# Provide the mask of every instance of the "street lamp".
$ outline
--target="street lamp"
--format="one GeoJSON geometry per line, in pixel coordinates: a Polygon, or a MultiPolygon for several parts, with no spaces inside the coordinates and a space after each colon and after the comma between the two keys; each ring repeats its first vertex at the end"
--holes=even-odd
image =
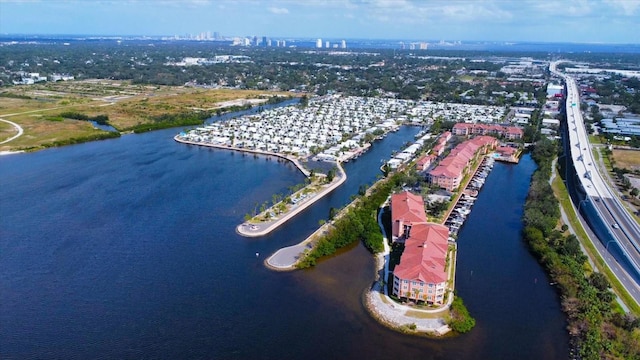
{"type": "Polygon", "coordinates": [[[577,212],[580,213],[580,208],[582,204],[583,203],[588,201],[589,199],[588,198],[581,200],[579,203],[578,209],[577,212]]]}
{"type": "Polygon", "coordinates": [[[606,246],[605,248],[607,252],[608,250],[609,243],[614,242],[616,242],[615,238],[614,240],[609,240],[606,245],[606,246]]]}

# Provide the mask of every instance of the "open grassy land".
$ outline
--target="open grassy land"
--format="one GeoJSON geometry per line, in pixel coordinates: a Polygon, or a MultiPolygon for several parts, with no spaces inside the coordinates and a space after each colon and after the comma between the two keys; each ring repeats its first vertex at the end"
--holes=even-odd
{"type": "Polygon", "coordinates": [[[0,122],[0,141],[1,141],[12,136],[16,134],[15,128],[10,124],[4,122],[0,122]]]}
{"type": "Polygon", "coordinates": [[[612,151],[616,166],[616,167],[623,168],[632,171],[636,170],[640,170],[640,151],[632,150],[619,149],[615,149],[612,151]]]}
{"type": "MultiPolygon", "coordinates": [[[[221,89],[203,89],[184,87],[133,85],[126,82],[103,80],[89,80],[91,81],[63,82],[14,87],[0,91],[0,117],[14,122],[23,127],[25,134],[19,138],[0,146],[0,151],[31,149],[61,145],[73,139],[80,141],[94,140],[96,135],[105,136],[105,131],[94,129],[90,122],[61,117],[61,113],[70,112],[83,114],[89,117],[102,116],[108,117],[108,123],[120,131],[131,131],[137,126],[149,124],[156,125],[171,116],[180,116],[180,119],[214,113],[219,109],[259,104],[275,96],[291,96],[290,93],[249,90],[221,89]]],[[[16,132],[7,124],[0,126],[0,141],[13,136],[16,132]]]]}

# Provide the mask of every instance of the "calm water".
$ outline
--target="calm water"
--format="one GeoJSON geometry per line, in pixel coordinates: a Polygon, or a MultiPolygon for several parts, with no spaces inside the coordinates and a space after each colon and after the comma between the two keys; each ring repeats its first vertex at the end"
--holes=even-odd
{"type": "Polygon", "coordinates": [[[171,139],[176,129],[0,158],[0,359],[110,359],[114,358],[269,359],[358,359],[421,358],[432,359],[567,358],[567,338],[556,294],[519,238],[521,207],[534,165],[527,156],[518,166],[496,165],[465,227],[460,231],[458,289],[479,324],[471,334],[451,339],[435,340],[400,335],[376,324],[361,305],[360,295],[373,281],[373,259],[360,244],[308,271],[281,273],[268,271],[262,264],[264,258],[282,246],[296,243],[313,231],[321,219],[327,218],[330,207],[342,207],[361,184],[374,182],[381,161],[416,133],[418,128],[405,128],[376,144],[365,156],[345,166],[350,179],[339,189],[271,235],[258,239],[241,238],[233,229],[256,204],[270,200],[273,193],[284,193],[288,187],[303,181],[302,175],[291,165],[249,155],[178,144],[171,139]]]}

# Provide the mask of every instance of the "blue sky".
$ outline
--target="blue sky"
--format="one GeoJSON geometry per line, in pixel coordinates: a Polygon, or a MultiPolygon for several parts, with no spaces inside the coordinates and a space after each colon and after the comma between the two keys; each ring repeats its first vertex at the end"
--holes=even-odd
{"type": "Polygon", "coordinates": [[[345,39],[356,38],[431,40],[462,40],[616,43],[640,43],[640,0],[0,0],[0,33],[41,34],[144,35],[180,35],[210,31],[227,36],[266,36],[274,38],[300,37],[345,39]]]}

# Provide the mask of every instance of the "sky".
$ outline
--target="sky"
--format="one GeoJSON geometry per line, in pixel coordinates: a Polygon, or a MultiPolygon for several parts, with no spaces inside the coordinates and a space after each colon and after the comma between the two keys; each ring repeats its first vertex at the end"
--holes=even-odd
{"type": "Polygon", "coordinates": [[[640,0],[0,0],[0,34],[146,35],[151,36],[196,34],[209,31],[219,33],[224,36],[266,36],[271,38],[386,39],[465,41],[515,41],[599,43],[640,43],[640,0]]]}

